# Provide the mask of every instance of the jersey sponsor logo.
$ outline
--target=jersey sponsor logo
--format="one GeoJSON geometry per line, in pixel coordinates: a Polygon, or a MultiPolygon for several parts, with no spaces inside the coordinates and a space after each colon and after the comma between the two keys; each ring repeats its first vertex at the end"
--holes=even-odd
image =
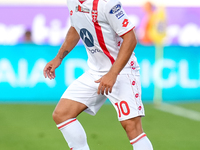
{"type": "Polygon", "coordinates": [[[122,22],[123,27],[127,27],[127,26],[129,23],[128,19],[124,19],[123,24],[122,22]]]}
{"type": "Polygon", "coordinates": [[[83,40],[87,47],[93,47],[94,45],[94,40],[92,34],[86,29],[84,28],[80,30],[80,36],[82,40],[83,40]]]}
{"type": "Polygon", "coordinates": [[[89,50],[91,54],[98,53],[98,52],[103,53],[101,50],[97,49],[89,49],[88,47],[88,51],[89,50]]]}
{"type": "Polygon", "coordinates": [[[121,5],[119,4],[116,5],[111,9],[109,13],[111,14],[115,14],[117,12],[121,9],[121,5]]]}
{"type": "Polygon", "coordinates": [[[76,12],[78,12],[89,13],[91,11],[89,9],[81,7],[79,4],[77,7],[76,5],[76,12]]]}
{"type": "Polygon", "coordinates": [[[122,11],[121,11],[115,15],[118,19],[119,19],[124,16],[124,12],[122,11]]]}

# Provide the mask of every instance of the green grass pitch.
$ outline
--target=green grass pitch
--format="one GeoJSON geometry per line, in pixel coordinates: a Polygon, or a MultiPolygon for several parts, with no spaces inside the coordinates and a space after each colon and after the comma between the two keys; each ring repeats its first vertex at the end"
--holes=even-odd
{"type": "MultiPolygon", "coordinates": [[[[55,105],[47,105],[13,104],[0,104],[0,150],[5,150],[70,150],[61,133],[56,127],[51,115],[55,105]]],[[[154,146],[154,150],[200,150],[200,121],[195,121],[158,110],[151,104],[145,104],[146,117],[142,119],[144,130],[154,146]]],[[[91,150],[132,150],[132,147],[129,143],[129,141],[125,133],[117,119],[116,113],[112,105],[106,104],[99,111],[96,116],[91,116],[85,113],[81,114],[78,119],[82,124],[87,134],[89,146],[90,146],[91,150]]],[[[179,106],[200,112],[200,103],[191,104],[177,104],[179,106]]]]}

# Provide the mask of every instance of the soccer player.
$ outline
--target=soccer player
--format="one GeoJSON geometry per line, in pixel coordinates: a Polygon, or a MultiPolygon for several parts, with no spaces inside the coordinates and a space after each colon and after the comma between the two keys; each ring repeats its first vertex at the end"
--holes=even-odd
{"type": "Polygon", "coordinates": [[[53,113],[53,118],[58,128],[61,131],[71,150],[89,150],[86,134],[81,124],[76,118],[80,113],[84,111],[94,116],[106,100],[108,98],[117,111],[118,119],[126,132],[131,144],[133,145],[134,150],[153,150],[151,143],[143,131],[141,121],[141,117],[144,116],[144,108],[141,99],[141,89],[139,67],[137,60],[133,51],[137,43],[135,35],[133,30],[134,26],[130,21],[123,8],[119,0],[67,0],[71,22],[71,26],[61,47],[56,57],[47,64],[44,69],[44,76],[54,80],[55,76],[55,70],[61,63],[63,59],[77,44],[80,38],[82,39],[88,55],[88,65],[90,69],[71,84],[67,89],[62,96],[53,113]]]}

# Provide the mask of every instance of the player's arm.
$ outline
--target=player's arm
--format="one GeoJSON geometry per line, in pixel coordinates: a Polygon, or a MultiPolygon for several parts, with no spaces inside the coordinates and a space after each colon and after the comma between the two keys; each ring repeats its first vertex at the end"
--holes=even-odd
{"type": "Polygon", "coordinates": [[[49,62],[45,67],[43,71],[44,76],[49,78],[50,79],[54,79],[55,77],[55,69],[60,65],[62,61],[69,52],[75,47],[78,42],[80,38],[79,34],[77,32],[74,27],[71,26],[62,45],[59,50],[59,51],[54,59],[49,62]]]}
{"type": "Polygon", "coordinates": [[[112,66],[109,72],[101,78],[95,82],[100,83],[97,93],[100,94],[104,94],[104,91],[107,94],[112,92],[112,88],[115,82],[118,75],[125,66],[127,63],[134,50],[137,43],[136,37],[134,31],[132,30],[125,34],[126,35],[120,36],[123,38],[123,42],[119,51],[118,56],[116,60],[112,66]]]}
{"type": "Polygon", "coordinates": [[[136,46],[137,42],[135,34],[133,30],[132,30],[125,34],[126,35],[121,36],[123,39],[123,41],[120,49],[116,60],[111,68],[109,72],[112,72],[110,73],[114,74],[118,75],[125,66],[130,58],[130,57],[132,54],[136,46]]]}

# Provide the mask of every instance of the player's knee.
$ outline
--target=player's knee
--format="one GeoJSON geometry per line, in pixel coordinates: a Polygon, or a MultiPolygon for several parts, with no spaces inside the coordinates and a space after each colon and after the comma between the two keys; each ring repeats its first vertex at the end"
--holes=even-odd
{"type": "Polygon", "coordinates": [[[58,122],[57,121],[59,117],[59,114],[54,110],[52,114],[52,119],[53,117],[54,122],[58,122]]]}
{"type": "Polygon", "coordinates": [[[136,117],[138,118],[134,118],[127,120],[121,122],[121,123],[126,132],[133,132],[142,131],[142,126],[140,117],[136,117]]]}
{"type": "Polygon", "coordinates": [[[135,124],[131,123],[127,123],[122,125],[125,131],[128,132],[132,131],[137,130],[135,124]]]}
{"type": "Polygon", "coordinates": [[[72,115],[67,111],[65,110],[64,112],[60,110],[55,109],[52,115],[54,122],[57,124],[61,123],[69,119],[73,118],[77,117],[72,115]]]}
{"type": "Polygon", "coordinates": [[[66,120],[67,120],[66,116],[64,119],[64,114],[63,116],[62,112],[54,110],[53,114],[52,115],[53,119],[56,124],[58,124],[65,121],[66,120]]]}

